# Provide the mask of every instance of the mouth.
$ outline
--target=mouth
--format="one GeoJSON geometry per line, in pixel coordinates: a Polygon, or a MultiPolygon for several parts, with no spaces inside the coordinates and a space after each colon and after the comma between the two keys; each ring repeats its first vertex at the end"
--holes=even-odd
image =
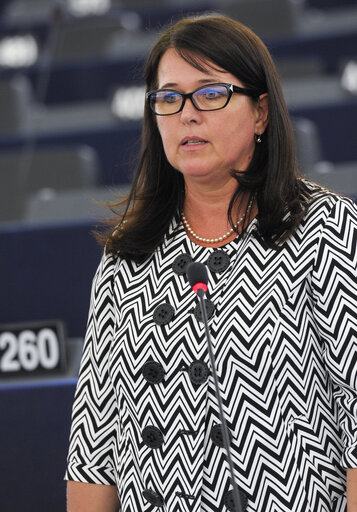
{"type": "Polygon", "coordinates": [[[186,137],[181,141],[181,145],[184,146],[193,146],[207,143],[209,141],[196,137],[186,137]]]}

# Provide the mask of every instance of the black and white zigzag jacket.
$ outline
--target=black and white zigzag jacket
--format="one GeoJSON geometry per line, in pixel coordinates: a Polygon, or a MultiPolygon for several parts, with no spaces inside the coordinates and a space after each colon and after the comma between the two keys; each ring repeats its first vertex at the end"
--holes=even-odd
{"type": "Polygon", "coordinates": [[[246,237],[239,237],[220,249],[204,248],[190,241],[181,225],[173,224],[159,249],[143,263],[139,264],[110,255],[103,256],[93,283],[88,325],[74,406],[66,479],[116,485],[123,512],[163,511],[168,512],[222,512],[234,510],[231,478],[224,450],[216,396],[198,298],[192,291],[184,273],[185,263],[191,260],[206,263],[209,275],[208,307],[209,322],[227,425],[229,429],[235,476],[246,512],[340,512],[346,510],[345,485],[345,468],[357,466],[357,207],[350,200],[329,194],[312,203],[301,225],[280,251],[264,248],[259,240],[251,234],[256,221],[252,221],[246,237]]]}

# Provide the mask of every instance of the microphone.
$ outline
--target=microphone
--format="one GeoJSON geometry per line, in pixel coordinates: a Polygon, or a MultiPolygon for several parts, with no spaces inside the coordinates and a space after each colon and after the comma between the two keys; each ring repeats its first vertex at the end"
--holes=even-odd
{"type": "Polygon", "coordinates": [[[208,276],[206,266],[200,263],[194,262],[188,264],[186,268],[186,272],[188,279],[190,285],[195,293],[198,293],[198,290],[203,290],[203,293],[207,292],[208,276]]]}
{"type": "Polygon", "coordinates": [[[204,324],[208,347],[215,387],[219,408],[219,415],[222,426],[222,430],[223,444],[226,451],[228,464],[230,469],[233,491],[234,512],[243,512],[242,502],[245,498],[241,498],[238,486],[234,477],[234,470],[230,450],[230,439],[228,429],[223,410],[223,405],[216,369],[216,364],[209,330],[207,313],[205,301],[205,295],[207,291],[208,275],[206,266],[202,263],[195,262],[187,264],[186,273],[189,283],[193,290],[199,297],[202,316],[204,324]]]}

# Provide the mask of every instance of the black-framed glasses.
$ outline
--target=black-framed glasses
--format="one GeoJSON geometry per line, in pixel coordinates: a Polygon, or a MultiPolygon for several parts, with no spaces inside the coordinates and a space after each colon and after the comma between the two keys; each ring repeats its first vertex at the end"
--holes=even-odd
{"type": "Polygon", "coordinates": [[[185,104],[187,98],[189,98],[196,109],[200,111],[212,111],[221,109],[227,106],[233,93],[237,93],[255,97],[259,96],[256,92],[250,89],[240,87],[233,84],[216,83],[204,85],[189,93],[181,93],[172,89],[159,89],[145,93],[153,114],[163,116],[176,114],[182,110],[185,104]]]}

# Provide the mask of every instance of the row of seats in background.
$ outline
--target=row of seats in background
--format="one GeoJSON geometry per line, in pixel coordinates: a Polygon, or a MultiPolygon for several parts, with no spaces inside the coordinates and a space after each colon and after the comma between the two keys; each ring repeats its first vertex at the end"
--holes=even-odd
{"type": "Polygon", "coordinates": [[[224,12],[249,25],[260,34],[273,54],[282,78],[284,91],[294,123],[300,166],[307,175],[342,193],[357,195],[357,0],[215,0],[3,0],[0,4],[0,339],[2,326],[58,319],[64,323],[67,362],[62,372],[42,375],[29,372],[18,377],[6,377],[1,371],[4,348],[0,343],[0,408],[7,413],[4,421],[0,422],[0,491],[2,512],[63,512],[65,505],[63,477],[67,447],[71,406],[86,323],[91,282],[102,251],[90,233],[107,211],[98,204],[127,191],[138,153],[144,94],[142,67],[147,52],[161,27],[186,13],[213,11],[224,12]]]}
{"type": "MultiPolygon", "coordinates": [[[[0,25],[0,207],[0,221],[40,221],[54,215],[61,217],[60,202],[63,194],[37,193],[38,189],[67,190],[129,183],[138,150],[143,101],[142,63],[159,27],[184,12],[220,9],[253,27],[266,41],[277,63],[283,82],[287,102],[295,124],[300,163],[303,171],[314,177],[320,173],[321,179],[341,192],[352,191],[349,176],[351,162],[357,161],[356,129],[357,117],[357,5],[349,0],[336,1],[338,8],[323,11],[316,6],[333,5],[333,1],[303,0],[234,0],[183,2],[164,1],[146,2],[115,0],[65,0],[53,3],[49,0],[15,0],[3,3],[0,25]],[[344,163],[344,168],[334,169],[334,165],[344,163]],[[61,177],[55,167],[63,168],[61,177]],[[46,206],[49,215],[43,213],[46,206]],[[89,14],[100,11],[101,15],[89,14]]],[[[62,215],[69,216],[68,198],[64,197],[62,215]]]]}

